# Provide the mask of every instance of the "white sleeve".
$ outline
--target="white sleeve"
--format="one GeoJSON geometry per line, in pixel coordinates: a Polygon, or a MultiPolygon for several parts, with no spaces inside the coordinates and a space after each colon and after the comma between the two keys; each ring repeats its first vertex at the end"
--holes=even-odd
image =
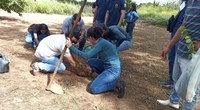
{"type": "Polygon", "coordinates": [[[66,57],[70,57],[71,55],[71,54],[68,48],[67,48],[64,56],[66,57]]]}

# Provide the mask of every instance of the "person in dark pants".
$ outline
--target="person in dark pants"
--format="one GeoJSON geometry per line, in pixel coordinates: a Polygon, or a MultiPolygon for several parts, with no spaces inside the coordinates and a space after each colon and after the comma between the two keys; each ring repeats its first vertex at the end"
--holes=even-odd
{"type": "Polygon", "coordinates": [[[110,26],[114,25],[118,25],[120,27],[122,22],[125,17],[125,0],[109,0],[107,6],[107,10],[105,18],[105,20],[104,24],[109,27],[110,26]]]}
{"type": "Polygon", "coordinates": [[[125,17],[126,23],[127,21],[126,31],[129,35],[130,36],[132,37],[133,36],[132,33],[133,35],[133,30],[135,26],[135,22],[139,19],[139,17],[136,10],[136,4],[135,3],[131,3],[130,6],[130,8],[128,12],[126,13],[125,17]]]}
{"type": "Polygon", "coordinates": [[[101,23],[104,23],[105,19],[105,17],[107,9],[108,0],[96,0],[95,4],[95,8],[93,22],[93,26],[97,25],[101,23]]]}
{"type": "MultiPolygon", "coordinates": [[[[161,86],[164,87],[172,87],[174,84],[173,78],[172,78],[174,62],[176,54],[177,46],[177,44],[175,44],[171,49],[169,52],[168,57],[169,65],[168,63],[169,67],[169,79],[160,83],[161,86]]],[[[181,25],[183,21],[186,7],[186,0],[183,0],[181,5],[180,6],[180,11],[176,22],[172,32],[171,33],[170,40],[172,40],[176,32],[181,25]]]]}

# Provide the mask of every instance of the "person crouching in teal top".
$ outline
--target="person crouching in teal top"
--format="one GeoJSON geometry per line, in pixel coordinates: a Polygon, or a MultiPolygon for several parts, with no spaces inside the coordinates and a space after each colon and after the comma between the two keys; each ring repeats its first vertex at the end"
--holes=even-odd
{"type": "Polygon", "coordinates": [[[67,47],[71,50],[70,51],[78,55],[83,58],[88,60],[87,64],[91,67],[92,71],[98,73],[98,75],[92,82],[90,86],[88,91],[93,94],[97,94],[116,89],[118,92],[118,98],[120,98],[124,96],[125,90],[125,85],[126,85],[124,81],[118,81],[121,75],[121,63],[119,57],[115,48],[112,43],[102,38],[102,36],[103,30],[99,27],[92,27],[87,30],[87,40],[94,46],[88,51],[84,52],[79,50],[73,46],[69,38],[67,43],[66,41],[66,43],[67,47]],[[93,58],[94,56],[98,56],[97,58],[93,58]]]}

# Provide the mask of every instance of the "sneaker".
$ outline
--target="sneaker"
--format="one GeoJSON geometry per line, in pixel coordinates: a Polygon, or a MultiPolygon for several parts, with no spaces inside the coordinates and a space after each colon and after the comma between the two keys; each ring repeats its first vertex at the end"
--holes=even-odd
{"type": "Polygon", "coordinates": [[[173,81],[169,80],[165,81],[164,81],[160,83],[160,86],[163,87],[173,87],[174,85],[173,81]]]}
{"type": "Polygon", "coordinates": [[[118,81],[117,83],[118,97],[118,98],[122,98],[125,94],[125,89],[126,85],[125,81],[118,81]]]}
{"type": "Polygon", "coordinates": [[[176,109],[179,109],[179,104],[175,104],[171,103],[169,99],[167,100],[157,100],[158,103],[162,105],[168,106],[176,109]]]}

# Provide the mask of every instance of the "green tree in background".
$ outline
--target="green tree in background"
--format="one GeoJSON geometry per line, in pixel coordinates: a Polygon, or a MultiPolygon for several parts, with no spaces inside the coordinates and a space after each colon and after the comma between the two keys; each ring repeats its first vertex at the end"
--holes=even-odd
{"type": "Polygon", "coordinates": [[[17,13],[21,16],[22,15],[21,12],[23,11],[26,4],[26,1],[24,0],[0,0],[0,9],[2,9],[10,13],[12,12],[10,11],[13,11],[17,13]]]}

